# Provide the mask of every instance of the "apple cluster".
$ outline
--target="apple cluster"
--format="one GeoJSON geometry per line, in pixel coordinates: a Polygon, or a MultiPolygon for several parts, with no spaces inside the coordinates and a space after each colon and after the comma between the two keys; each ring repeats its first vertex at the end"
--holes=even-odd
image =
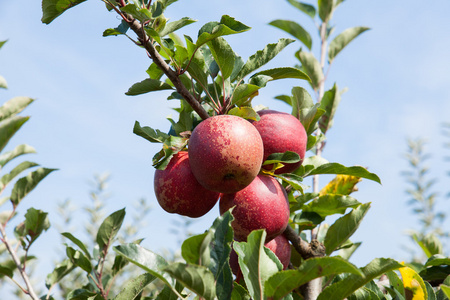
{"type": "Polygon", "coordinates": [[[165,211],[195,218],[202,216],[211,210],[218,201],[221,215],[234,206],[232,213],[234,218],[232,224],[235,241],[245,241],[252,230],[266,229],[266,243],[270,243],[284,231],[288,225],[290,212],[286,191],[274,176],[267,175],[260,171],[264,168],[273,169],[273,166],[262,165],[270,154],[289,151],[296,152],[301,158],[300,162],[285,165],[281,168],[274,170],[275,174],[290,173],[299,167],[305,155],[307,139],[306,131],[300,121],[290,114],[271,110],[258,111],[260,121],[250,121],[234,115],[219,115],[208,118],[196,126],[189,140],[188,151],[180,151],[173,157],[165,170],[156,170],[154,180],[154,189],[158,202],[165,211]]]}

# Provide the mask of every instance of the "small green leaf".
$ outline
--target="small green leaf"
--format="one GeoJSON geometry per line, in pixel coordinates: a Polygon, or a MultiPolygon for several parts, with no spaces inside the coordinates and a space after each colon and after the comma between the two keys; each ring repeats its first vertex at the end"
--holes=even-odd
{"type": "Polygon", "coordinates": [[[180,29],[197,21],[197,20],[192,19],[187,17],[182,18],[182,19],[168,23],[165,25],[164,29],[159,32],[160,36],[163,37],[180,29]]]}
{"type": "Polygon", "coordinates": [[[386,273],[386,274],[389,280],[390,285],[402,296],[405,297],[405,291],[403,283],[400,277],[394,271],[390,271],[386,273]]]}
{"type": "Polygon", "coordinates": [[[434,234],[430,233],[422,237],[420,237],[415,234],[414,233],[413,238],[416,242],[421,248],[424,252],[428,258],[434,255],[443,253],[443,246],[441,242],[438,237],[434,234]]]}
{"type": "Polygon", "coordinates": [[[105,255],[113,240],[117,234],[119,230],[122,225],[125,215],[125,208],[117,211],[108,216],[102,223],[99,228],[98,233],[97,231],[96,241],[102,254],[105,255]]]}
{"type": "Polygon", "coordinates": [[[16,116],[12,116],[8,118],[7,119],[0,122],[0,152],[4,149],[9,141],[20,128],[21,128],[24,123],[28,121],[29,117],[16,116]]]}
{"type": "Polygon", "coordinates": [[[92,270],[92,265],[90,261],[82,252],[71,247],[66,247],[66,253],[71,262],[76,266],[78,266],[89,274],[92,270]]]}
{"type": "Polygon", "coordinates": [[[370,207],[370,203],[365,203],[352,210],[351,212],[336,220],[334,224],[330,226],[327,233],[325,238],[324,245],[326,248],[326,254],[329,255],[340,246],[350,238],[357,229],[365,215],[370,207]]]}
{"type": "Polygon", "coordinates": [[[436,254],[428,258],[427,262],[425,263],[424,267],[435,266],[447,265],[450,266],[450,257],[446,257],[442,255],[438,254],[436,254]]]}
{"type": "Polygon", "coordinates": [[[151,11],[146,8],[142,8],[139,3],[129,3],[125,6],[120,8],[121,10],[122,11],[129,14],[136,19],[142,22],[150,20],[155,17],[157,17],[152,15],[151,11]]]}
{"type": "Polygon", "coordinates": [[[153,158],[153,165],[156,169],[163,170],[165,169],[174,155],[185,148],[188,142],[188,138],[177,137],[173,136],[169,136],[164,142],[162,150],[156,154],[153,158]]]}
{"type": "Polygon", "coordinates": [[[87,1],[85,0],[43,0],[42,3],[42,9],[43,15],[41,19],[42,23],[49,24],[64,12],[69,9],[81,3],[87,1]]]}
{"type": "Polygon", "coordinates": [[[128,32],[129,27],[128,23],[127,23],[123,20],[122,20],[120,25],[119,26],[115,28],[111,28],[107,29],[103,32],[103,37],[111,36],[114,35],[114,36],[126,34],[127,30],[128,32]]]}
{"type": "Polygon", "coordinates": [[[5,266],[1,265],[0,266],[0,278],[3,278],[1,277],[6,276],[10,278],[13,278],[14,272],[15,271],[5,266]]]}
{"type": "Polygon", "coordinates": [[[293,0],[288,0],[289,3],[312,18],[314,18],[316,14],[316,10],[314,6],[309,4],[293,0]]]}
{"type": "Polygon", "coordinates": [[[306,89],[305,89],[301,87],[293,87],[292,90],[292,95],[290,102],[291,102],[292,110],[292,115],[293,115],[297,118],[299,118],[302,110],[312,108],[314,105],[314,101],[313,101],[311,96],[306,89]]]}
{"type": "Polygon", "coordinates": [[[252,98],[253,99],[257,94],[258,96],[258,91],[261,87],[256,85],[250,84],[241,84],[236,87],[233,93],[231,102],[233,105],[240,106],[249,106],[252,98]]]}
{"type": "Polygon", "coordinates": [[[234,248],[238,256],[238,261],[249,293],[252,299],[263,299],[264,293],[263,287],[267,279],[274,274],[279,271],[278,265],[268,256],[264,250],[264,245],[266,236],[266,232],[263,230],[256,230],[251,232],[247,238],[247,242],[234,242],[234,248]]]}
{"type": "Polygon", "coordinates": [[[260,120],[260,116],[259,115],[252,107],[244,106],[242,107],[236,107],[229,110],[227,114],[232,115],[238,116],[245,119],[250,120],[258,121],[260,120]]]}
{"type": "Polygon", "coordinates": [[[279,68],[270,69],[262,71],[261,71],[255,74],[250,78],[249,83],[252,83],[253,78],[263,75],[269,77],[270,77],[269,81],[281,79],[285,79],[289,78],[294,79],[300,79],[310,81],[310,79],[307,74],[300,70],[296,68],[288,67],[283,67],[279,68]]]}
{"type": "Polygon", "coordinates": [[[280,29],[286,32],[294,37],[300,41],[310,50],[311,50],[312,44],[312,39],[309,33],[299,24],[295,22],[288,20],[275,20],[269,23],[269,25],[271,25],[280,29]]]}
{"type": "Polygon", "coordinates": [[[257,51],[256,53],[249,57],[249,58],[242,68],[237,76],[237,80],[239,81],[252,72],[258,69],[267,63],[271,60],[284,49],[287,45],[291,44],[295,40],[282,38],[277,43],[269,44],[262,50],[257,51]]]}
{"type": "Polygon", "coordinates": [[[15,147],[12,151],[4,152],[4,153],[0,155],[0,168],[4,167],[5,165],[13,159],[21,155],[25,154],[36,153],[35,149],[29,145],[23,144],[15,147]]]}
{"type": "Polygon", "coordinates": [[[128,281],[124,287],[114,299],[115,300],[133,300],[137,298],[142,292],[146,286],[152,282],[156,277],[148,273],[146,273],[139,275],[139,276],[128,281]]]}
{"type": "Polygon", "coordinates": [[[0,74],[0,88],[7,89],[8,87],[8,85],[6,79],[2,76],[0,74]]]}
{"type": "Polygon", "coordinates": [[[295,56],[298,58],[301,63],[302,70],[310,77],[311,81],[311,85],[314,90],[318,89],[321,81],[324,80],[324,76],[322,68],[319,62],[312,53],[304,51],[300,50],[296,52],[295,56]]]}
{"type": "Polygon", "coordinates": [[[450,298],[450,286],[444,285],[445,284],[441,285],[440,286],[440,287],[443,292],[447,298],[450,298]]]}
{"type": "Polygon", "coordinates": [[[54,285],[56,284],[76,267],[69,259],[65,259],[62,263],[58,264],[52,272],[52,273],[48,274],[46,278],[45,284],[48,289],[49,289],[54,285]]]}
{"type": "Polygon", "coordinates": [[[328,130],[332,127],[335,113],[339,104],[341,100],[341,94],[338,90],[337,84],[334,84],[333,88],[327,91],[322,98],[320,107],[325,110],[325,114],[320,118],[319,125],[320,130],[325,134],[328,130]]]}
{"type": "Polygon", "coordinates": [[[349,175],[367,179],[377,182],[381,184],[381,182],[379,178],[376,174],[368,172],[366,168],[358,166],[346,167],[340,164],[336,163],[326,163],[328,164],[323,164],[315,168],[309,172],[306,176],[316,175],[321,174],[336,174],[349,175]]]}
{"type": "Polygon", "coordinates": [[[252,299],[245,288],[236,282],[234,282],[234,285],[232,290],[231,299],[234,300],[252,300],[252,299]]]}
{"type": "Polygon", "coordinates": [[[320,17],[323,22],[327,22],[331,19],[335,6],[335,0],[318,0],[318,12],[320,17]]]}
{"type": "Polygon", "coordinates": [[[218,37],[208,42],[208,46],[214,59],[218,66],[221,72],[223,80],[230,77],[232,73],[234,68],[235,54],[231,47],[224,38],[218,37]]]}
{"type": "Polygon", "coordinates": [[[367,265],[361,269],[363,276],[354,274],[349,275],[340,281],[330,285],[324,289],[317,299],[319,300],[340,299],[344,299],[350,295],[358,289],[377,277],[378,277],[387,272],[401,268],[404,266],[394,260],[382,258],[378,258],[373,260],[367,265]]]}
{"type": "Polygon", "coordinates": [[[331,63],[337,55],[338,54],[354,39],[362,33],[370,29],[371,28],[365,27],[354,27],[345,30],[340,34],[333,39],[330,43],[328,53],[328,58],[331,63]]]}
{"type": "Polygon", "coordinates": [[[308,212],[314,212],[318,214],[324,218],[327,216],[335,214],[344,214],[348,208],[355,208],[362,204],[352,197],[343,195],[338,195],[328,194],[319,197],[315,199],[308,204],[303,207],[303,211],[308,212]]]}
{"type": "Polygon", "coordinates": [[[144,138],[145,139],[153,143],[164,143],[164,142],[168,137],[169,139],[169,135],[157,129],[156,130],[148,126],[142,127],[138,121],[136,121],[133,129],[133,133],[144,138]]]}
{"type": "Polygon", "coordinates": [[[303,191],[309,188],[310,187],[302,183],[303,179],[302,177],[292,173],[285,173],[283,174],[274,174],[275,177],[279,178],[283,181],[290,185],[293,189],[298,191],[303,194],[303,191]]]}
{"type": "Polygon", "coordinates": [[[314,228],[318,225],[322,223],[324,220],[319,214],[312,212],[303,212],[303,211],[293,217],[293,223],[299,226],[299,230],[310,230],[314,228]]]}
{"type": "Polygon", "coordinates": [[[263,165],[268,165],[276,163],[296,163],[300,161],[301,160],[300,156],[296,153],[291,151],[287,151],[283,153],[271,153],[263,163],[263,165]]]}
{"type": "Polygon", "coordinates": [[[183,264],[184,263],[174,263],[164,268],[164,271],[170,274],[174,278],[183,284],[187,288],[194,292],[200,297],[206,300],[211,300],[215,299],[215,283],[214,276],[209,269],[203,266],[183,264]]]}
{"type": "Polygon", "coordinates": [[[220,36],[235,34],[244,32],[249,30],[251,28],[227,15],[223,15],[220,22],[210,22],[204,25],[199,31],[198,39],[196,43],[196,47],[198,48],[210,41],[220,36]]]}
{"type": "Polygon", "coordinates": [[[199,265],[208,266],[210,261],[210,252],[209,245],[212,239],[212,232],[208,231],[199,235],[195,235],[188,238],[182,243],[181,250],[181,254],[187,263],[199,265]]]}
{"type": "Polygon", "coordinates": [[[46,213],[41,210],[37,210],[33,208],[29,208],[25,216],[25,222],[24,222],[27,233],[31,238],[30,244],[39,237],[39,236],[43,231],[47,231],[50,226],[50,223],[48,217],[48,213],[46,213]]]}
{"type": "Polygon", "coordinates": [[[26,107],[34,101],[34,99],[27,97],[14,97],[3,104],[0,108],[0,121],[1,121],[9,117],[17,114],[24,110],[26,107]]]}
{"type": "Polygon", "coordinates": [[[306,283],[316,278],[345,273],[349,273],[362,276],[362,272],[352,264],[339,257],[318,257],[318,258],[305,259],[297,270],[288,270],[279,272],[270,277],[266,282],[264,287],[266,295],[275,299],[282,299],[293,290],[306,283]]]}
{"type": "Polygon", "coordinates": [[[39,165],[33,162],[25,161],[18,165],[8,173],[2,176],[0,180],[0,190],[2,190],[19,174],[25,170],[39,165]]]}
{"type": "Polygon", "coordinates": [[[70,233],[69,232],[65,232],[60,234],[67,238],[80,248],[86,256],[87,257],[90,259],[91,257],[89,252],[84,244],[77,238],[70,233]]]}
{"type": "Polygon", "coordinates": [[[15,184],[12,190],[10,199],[14,206],[17,206],[29,192],[31,192],[39,183],[42,180],[50,173],[56,170],[56,169],[40,168],[35,171],[31,172],[25,177],[19,179],[15,184]]]}
{"type": "Polygon", "coordinates": [[[140,82],[133,84],[125,94],[131,96],[139,95],[142,94],[155,91],[166,90],[173,90],[172,86],[168,84],[155,79],[147,78],[140,82]]]}

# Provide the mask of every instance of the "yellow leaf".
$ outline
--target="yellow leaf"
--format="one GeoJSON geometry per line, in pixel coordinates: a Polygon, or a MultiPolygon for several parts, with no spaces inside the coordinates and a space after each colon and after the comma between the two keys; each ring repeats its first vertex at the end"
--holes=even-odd
{"type": "Polygon", "coordinates": [[[424,282],[422,278],[412,269],[408,267],[404,267],[399,269],[399,271],[402,277],[405,290],[406,299],[411,300],[419,300],[428,299],[426,287],[424,282]]]}
{"type": "Polygon", "coordinates": [[[353,192],[358,190],[357,189],[356,184],[362,180],[360,177],[353,176],[347,175],[337,175],[334,179],[327,184],[320,192],[320,196],[326,195],[327,194],[331,194],[348,195],[353,192]]]}

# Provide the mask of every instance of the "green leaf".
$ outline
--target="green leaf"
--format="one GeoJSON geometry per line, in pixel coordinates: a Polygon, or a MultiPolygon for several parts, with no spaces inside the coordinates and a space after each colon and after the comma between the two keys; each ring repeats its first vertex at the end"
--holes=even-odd
{"type": "Polygon", "coordinates": [[[6,276],[10,278],[13,278],[14,272],[15,271],[5,266],[1,265],[0,266],[0,279],[4,276],[6,276]]]}
{"type": "Polygon", "coordinates": [[[165,25],[164,29],[159,32],[159,35],[162,37],[174,32],[180,29],[197,21],[188,17],[187,17],[182,18],[182,19],[168,23],[165,25]]]}
{"type": "Polygon", "coordinates": [[[244,107],[235,107],[230,110],[229,110],[227,114],[232,115],[238,116],[245,119],[250,120],[259,121],[260,119],[260,117],[258,113],[251,107],[247,106],[242,106],[244,107]]]}
{"type": "Polygon", "coordinates": [[[311,85],[314,90],[318,89],[321,81],[324,80],[324,76],[322,68],[319,62],[312,53],[303,51],[301,49],[295,53],[295,55],[301,63],[302,70],[310,77],[311,81],[311,85]]]}
{"type": "Polygon", "coordinates": [[[355,208],[362,204],[352,197],[343,195],[338,195],[328,194],[319,197],[315,199],[301,209],[306,212],[314,212],[318,214],[324,218],[327,216],[335,214],[344,214],[348,208],[355,208]]]}
{"type": "Polygon", "coordinates": [[[268,165],[276,163],[296,163],[300,161],[301,159],[299,155],[295,152],[289,151],[287,151],[283,153],[271,153],[263,163],[263,165],[268,165]]]}
{"type": "Polygon", "coordinates": [[[293,0],[288,0],[289,3],[312,18],[314,18],[316,14],[316,10],[314,6],[312,5],[297,1],[293,0]]]}
{"type": "Polygon", "coordinates": [[[256,53],[249,57],[249,58],[242,68],[237,76],[238,81],[242,79],[249,74],[254,71],[261,67],[270,61],[288,45],[295,41],[295,40],[282,38],[277,43],[269,44],[262,50],[257,51],[256,53]]]}
{"type": "Polygon", "coordinates": [[[327,22],[331,19],[333,11],[335,7],[335,0],[318,0],[318,10],[319,16],[323,22],[327,22]]]}
{"type": "Polygon", "coordinates": [[[282,30],[286,32],[294,37],[300,41],[310,50],[311,50],[312,44],[312,39],[309,33],[299,24],[295,22],[288,20],[278,20],[280,19],[270,22],[269,24],[282,30]]]}
{"type": "Polygon", "coordinates": [[[62,263],[58,264],[55,268],[51,273],[47,275],[45,283],[46,287],[49,289],[54,285],[57,283],[68,274],[76,267],[69,259],[65,259],[62,263]]]}
{"type": "Polygon", "coordinates": [[[224,38],[218,37],[208,42],[208,46],[215,61],[219,67],[222,75],[223,80],[224,80],[230,77],[232,73],[234,68],[235,54],[231,47],[224,38]]]}
{"type": "Polygon", "coordinates": [[[122,225],[125,215],[125,208],[117,211],[108,216],[102,223],[99,228],[98,233],[97,231],[96,241],[102,254],[105,255],[113,240],[117,234],[119,230],[122,225]]]}
{"type": "Polygon", "coordinates": [[[90,253],[89,252],[84,244],[77,238],[70,233],[69,232],[65,232],[60,234],[67,238],[80,248],[86,256],[87,257],[90,259],[91,259],[90,253]]]}
{"type": "Polygon", "coordinates": [[[325,114],[321,117],[319,123],[319,127],[324,134],[332,127],[333,123],[334,116],[338,106],[341,100],[341,93],[338,92],[338,88],[336,84],[334,84],[333,88],[327,91],[322,98],[320,107],[325,110],[325,114]]]}
{"type": "Polygon", "coordinates": [[[250,84],[239,84],[235,89],[232,96],[232,101],[230,102],[234,105],[239,106],[249,106],[252,98],[258,95],[258,91],[261,87],[256,85],[250,84]]]}
{"type": "Polygon", "coordinates": [[[266,236],[266,232],[263,230],[256,230],[251,232],[247,238],[247,242],[234,242],[233,246],[238,256],[238,261],[249,293],[252,299],[263,299],[264,293],[263,287],[268,278],[280,270],[278,265],[268,256],[264,250],[264,245],[266,236]]]}
{"type": "Polygon", "coordinates": [[[142,127],[138,121],[135,121],[135,124],[133,129],[133,133],[144,138],[145,139],[153,143],[164,143],[165,140],[169,138],[169,135],[157,129],[156,130],[148,126],[142,127]]]}
{"type": "Polygon", "coordinates": [[[2,88],[7,89],[8,87],[6,79],[2,76],[0,74],[0,88],[2,88]]]}
{"type": "Polygon", "coordinates": [[[450,286],[446,285],[442,284],[444,285],[440,285],[440,287],[443,292],[447,298],[450,298],[450,286]]]}
{"type": "Polygon", "coordinates": [[[142,8],[139,3],[128,3],[127,5],[121,8],[121,12],[122,11],[129,14],[136,19],[142,22],[150,20],[158,16],[153,16],[151,11],[146,8],[142,8]]]}
{"type": "Polygon", "coordinates": [[[303,194],[303,191],[309,188],[310,187],[302,183],[303,179],[302,177],[292,173],[285,173],[283,174],[274,174],[275,177],[279,178],[291,186],[293,189],[298,191],[303,194]]]}
{"type": "Polygon", "coordinates": [[[0,108],[0,121],[17,114],[24,110],[26,107],[34,101],[34,99],[27,97],[14,97],[3,104],[0,108]]]}
{"type": "Polygon", "coordinates": [[[370,207],[370,203],[365,203],[352,210],[351,212],[336,220],[334,224],[330,226],[327,233],[325,238],[324,245],[326,248],[326,254],[329,255],[340,246],[350,238],[357,229],[365,215],[370,207]]]}
{"type": "Polygon", "coordinates": [[[223,15],[220,22],[210,22],[206,24],[199,30],[199,34],[198,39],[196,43],[197,48],[214,39],[220,36],[235,34],[244,32],[249,30],[251,28],[227,15],[223,15]]]}
{"type": "Polygon", "coordinates": [[[155,91],[166,90],[173,90],[172,86],[168,84],[155,79],[147,78],[140,82],[133,84],[125,94],[131,96],[139,95],[142,94],[155,91]]]}
{"type": "Polygon", "coordinates": [[[8,173],[2,176],[0,180],[0,190],[2,190],[19,174],[25,170],[39,165],[33,162],[25,161],[18,165],[8,173]]]}
{"type": "Polygon", "coordinates": [[[183,291],[184,287],[181,283],[177,282],[176,282],[175,286],[175,290],[179,293],[177,294],[175,294],[172,289],[172,288],[167,285],[164,285],[164,287],[160,293],[158,295],[155,300],[176,300],[180,299],[178,295],[183,291]]]}
{"type": "Polygon", "coordinates": [[[131,243],[117,246],[113,248],[115,252],[125,257],[129,261],[134,264],[161,280],[172,289],[172,290],[178,297],[183,298],[178,291],[174,288],[175,282],[164,270],[168,265],[164,258],[155,253],[140,246],[136,244],[131,243]]]}
{"type": "Polygon", "coordinates": [[[87,0],[42,0],[42,9],[43,15],[41,19],[42,23],[49,24],[64,12],[69,9],[87,0]]]}
{"type": "Polygon", "coordinates": [[[338,54],[354,39],[362,33],[370,29],[371,28],[365,27],[352,27],[354,28],[349,28],[345,30],[340,34],[333,39],[330,43],[328,51],[328,58],[331,63],[337,55],[338,54]]]}
{"type": "Polygon", "coordinates": [[[25,144],[23,144],[16,146],[12,151],[4,152],[4,153],[0,155],[0,168],[4,167],[5,165],[13,159],[21,155],[26,154],[32,153],[36,153],[35,149],[34,148],[30,146],[25,144]]]}
{"type": "Polygon", "coordinates": [[[236,282],[234,282],[234,286],[233,287],[231,296],[231,300],[252,300],[252,299],[245,288],[236,282]]]}
{"type": "Polygon", "coordinates": [[[323,164],[315,168],[309,172],[306,176],[316,175],[321,174],[334,174],[349,175],[367,179],[377,182],[381,184],[381,182],[379,178],[376,174],[368,172],[366,168],[358,166],[346,167],[340,164],[336,163],[326,163],[328,164],[323,164]]]}
{"type": "Polygon", "coordinates": [[[318,257],[318,258],[305,259],[297,270],[288,270],[279,272],[270,277],[266,282],[264,288],[267,297],[273,297],[273,299],[281,299],[293,290],[306,283],[316,278],[345,273],[349,273],[362,276],[362,272],[352,264],[339,257],[318,257]]]}
{"type": "Polygon", "coordinates": [[[156,277],[148,273],[146,273],[139,275],[139,276],[128,281],[124,287],[114,299],[115,300],[133,300],[137,298],[142,292],[146,286],[152,282],[156,277]]]}
{"type": "Polygon", "coordinates": [[[428,296],[427,300],[436,300],[436,294],[433,288],[429,282],[425,281],[424,280],[424,284],[425,284],[428,296]]]}
{"type": "Polygon", "coordinates": [[[415,234],[414,233],[413,238],[416,242],[421,248],[424,252],[427,257],[429,258],[434,255],[437,254],[442,254],[443,252],[443,246],[441,242],[437,236],[431,233],[421,237],[420,237],[415,234]]]}
{"type": "Polygon", "coordinates": [[[47,231],[50,226],[50,223],[48,217],[48,213],[44,212],[41,210],[37,210],[33,208],[29,208],[25,216],[25,222],[24,222],[27,233],[31,238],[30,244],[39,237],[39,236],[43,231],[47,231]]]}
{"type": "Polygon", "coordinates": [[[71,247],[66,247],[66,253],[71,262],[76,266],[78,266],[89,274],[91,273],[92,269],[92,265],[90,261],[82,252],[71,247]]]}
{"type": "Polygon", "coordinates": [[[233,284],[233,277],[229,263],[229,259],[231,251],[231,244],[233,240],[233,230],[231,224],[233,217],[230,210],[216,218],[211,227],[210,230],[213,234],[213,239],[210,246],[211,251],[210,252],[211,262],[209,268],[213,273],[216,280],[216,292],[218,299],[229,299],[233,284]]]}
{"type": "Polygon", "coordinates": [[[115,28],[111,28],[107,29],[104,31],[102,36],[105,37],[114,35],[114,36],[126,34],[127,30],[128,32],[129,27],[128,23],[127,23],[123,20],[122,20],[120,25],[119,26],[115,28]]]}
{"type": "Polygon", "coordinates": [[[66,297],[66,300],[100,300],[97,293],[86,289],[76,289],[69,292],[66,297]]]}
{"type": "Polygon", "coordinates": [[[360,247],[362,243],[360,242],[356,242],[358,243],[352,243],[349,247],[340,249],[338,255],[346,260],[349,260],[350,258],[356,250],[360,247]]]}
{"type": "Polygon", "coordinates": [[[435,266],[447,265],[450,266],[450,258],[439,254],[436,254],[428,258],[427,262],[425,263],[424,267],[435,266]]]}
{"type": "Polygon", "coordinates": [[[210,252],[209,245],[212,239],[212,232],[208,231],[202,234],[193,236],[188,238],[182,243],[181,250],[181,254],[187,263],[199,265],[208,266],[210,261],[210,252]]]}
{"type": "Polygon", "coordinates": [[[0,49],[1,49],[8,40],[3,40],[5,41],[0,41],[0,49]]]}
{"type": "Polygon", "coordinates": [[[4,149],[9,141],[14,135],[29,118],[29,117],[16,116],[12,116],[3,121],[0,122],[0,152],[4,149]]]}
{"type": "Polygon", "coordinates": [[[322,223],[324,220],[321,216],[316,213],[312,212],[303,212],[303,211],[298,214],[295,215],[293,219],[293,223],[298,225],[300,231],[301,230],[309,230],[314,228],[318,225],[322,223]]]}
{"type": "Polygon", "coordinates": [[[31,172],[25,177],[19,179],[15,184],[12,190],[10,199],[15,207],[22,201],[24,197],[36,187],[39,183],[42,180],[50,173],[57,169],[40,168],[35,171],[31,172]]]}
{"type": "Polygon", "coordinates": [[[343,299],[347,297],[361,287],[362,287],[369,282],[387,272],[401,268],[404,266],[394,260],[382,258],[378,258],[373,260],[367,265],[361,269],[363,276],[352,274],[348,276],[342,280],[330,285],[324,289],[317,299],[319,300],[338,299],[343,299]]]}
{"type": "Polygon", "coordinates": [[[292,96],[290,101],[292,108],[292,115],[294,115],[298,119],[301,115],[302,110],[309,109],[313,107],[314,103],[311,96],[307,91],[307,90],[301,87],[293,87],[292,90],[292,96]]]}
{"type": "Polygon", "coordinates": [[[386,274],[389,280],[390,284],[401,296],[405,297],[405,291],[403,283],[400,277],[394,271],[390,271],[386,273],[386,274]]]}
{"type": "Polygon", "coordinates": [[[197,295],[206,300],[211,300],[215,299],[215,283],[214,276],[209,269],[203,266],[183,264],[184,263],[174,263],[164,268],[164,271],[170,274],[174,278],[181,282],[184,286],[197,294],[197,295]]]}
{"type": "Polygon", "coordinates": [[[162,150],[156,154],[153,158],[153,165],[156,169],[163,170],[166,168],[170,161],[173,156],[174,155],[185,148],[188,142],[188,138],[177,137],[173,136],[169,136],[164,142],[162,150]]]}
{"type": "Polygon", "coordinates": [[[262,71],[255,74],[250,78],[249,83],[253,84],[252,81],[256,77],[261,75],[266,76],[270,78],[268,81],[290,78],[295,79],[300,79],[310,81],[310,79],[307,74],[300,70],[296,68],[288,67],[283,67],[279,68],[276,68],[262,71]]]}

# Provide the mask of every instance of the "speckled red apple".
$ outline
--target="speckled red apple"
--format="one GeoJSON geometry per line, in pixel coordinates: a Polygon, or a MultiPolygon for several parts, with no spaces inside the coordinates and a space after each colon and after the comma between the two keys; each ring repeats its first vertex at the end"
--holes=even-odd
{"type": "MultiPolygon", "coordinates": [[[[262,110],[257,112],[261,117],[259,121],[252,122],[262,137],[264,148],[264,161],[271,153],[283,153],[287,151],[291,151],[297,153],[303,161],[306,152],[307,140],[307,134],[301,122],[291,114],[270,110],[262,110]]],[[[275,171],[276,174],[289,173],[297,169],[301,165],[302,161],[291,164],[286,164],[281,168],[275,171]]]]}
{"type": "Polygon", "coordinates": [[[221,215],[235,205],[232,213],[235,219],[231,222],[234,230],[234,238],[238,241],[246,241],[247,237],[251,231],[258,229],[265,229],[267,234],[266,243],[283,232],[288,224],[290,214],[288,201],[286,192],[279,182],[273,176],[262,175],[258,175],[249,186],[238,192],[231,194],[222,194],[219,201],[219,207],[221,215]]]}
{"type": "Polygon", "coordinates": [[[154,177],[154,189],[158,202],[163,209],[170,213],[174,213],[194,218],[202,216],[211,210],[217,202],[220,194],[216,192],[208,190],[198,183],[191,171],[188,154],[185,150],[174,155],[165,170],[156,170],[154,177]]]}
{"type": "Polygon", "coordinates": [[[260,135],[256,129],[251,123],[244,119],[236,116],[228,115],[218,115],[207,119],[201,122],[193,131],[189,141],[188,149],[191,168],[194,175],[199,182],[207,189],[223,193],[234,193],[244,188],[250,184],[260,171],[264,153],[262,140],[260,135]]]}

